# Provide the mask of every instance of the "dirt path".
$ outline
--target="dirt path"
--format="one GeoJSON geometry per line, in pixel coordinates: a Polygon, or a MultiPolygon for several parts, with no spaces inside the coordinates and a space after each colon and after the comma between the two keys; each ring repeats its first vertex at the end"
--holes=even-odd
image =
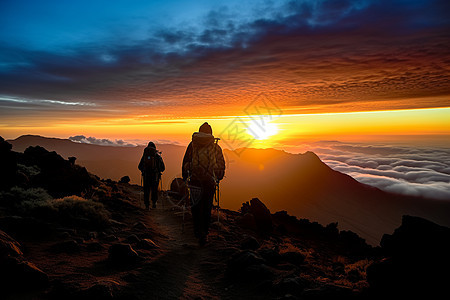
{"type": "Polygon", "coordinates": [[[152,226],[165,237],[159,241],[162,253],[152,261],[142,267],[136,275],[136,281],[129,284],[130,291],[140,299],[223,299],[225,290],[223,278],[225,264],[217,253],[218,243],[210,243],[203,247],[199,246],[193,234],[191,215],[186,211],[184,231],[182,227],[182,215],[167,198],[164,203],[164,209],[159,202],[157,208],[147,212],[144,221],[148,226],[152,226]]]}

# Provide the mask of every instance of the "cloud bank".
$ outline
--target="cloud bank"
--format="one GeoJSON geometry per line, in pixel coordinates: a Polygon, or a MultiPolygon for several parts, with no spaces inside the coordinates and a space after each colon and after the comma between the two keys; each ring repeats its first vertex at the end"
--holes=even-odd
{"type": "Polygon", "coordinates": [[[417,148],[385,145],[377,146],[357,144],[348,144],[336,142],[321,142],[305,147],[317,153],[325,163],[335,170],[348,174],[360,182],[377,187],[383,190],[391,192],[450,201],[450,148],[427,147],[417,148]]]}

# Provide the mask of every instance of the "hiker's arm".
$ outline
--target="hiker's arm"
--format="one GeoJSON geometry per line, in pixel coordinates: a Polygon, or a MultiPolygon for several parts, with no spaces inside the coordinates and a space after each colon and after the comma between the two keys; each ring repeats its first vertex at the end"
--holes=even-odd
{"type": "Polygon", "coordinates": [[[182,168],[182,174],[183,180],[186,180],[188,178],[188,174],[192,157],[192,143],[190,143],[187,148],[183,159],[182,168]]]}
{"type": "Polygon", "coordinates": [[[160,170],[158,171],[163,172],[165,171],[165,165],[163,161],[162,156],[159,156],[160,164],[160,170]]]}
{"type": "Polygon", "coordinates": [[[141,158],[140,162],[139,163],[138,168],[142,173],[144,169],[144,154],[141,158]]]}
{"type": "Polygon", "coordinates": [[[220,146],[218,145],[216,145],[216,159],[217,169],[215,170],[215,174],[218,180],[222,180],[224,176],[225,172],[225,162],[222,150],[220,146]]]}

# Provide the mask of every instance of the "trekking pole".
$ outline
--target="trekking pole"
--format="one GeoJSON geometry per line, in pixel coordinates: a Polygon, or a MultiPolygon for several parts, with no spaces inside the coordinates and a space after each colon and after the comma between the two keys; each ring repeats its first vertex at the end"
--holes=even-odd
{"type": "Polygon", "coordinates": [[[161,197],[161,202],[163,210],[164,208],[164,199],[163,186],[162,175],[160,178],[159,185],[161,197]]]}
{"type": "Polygon", "coordinates": [[[140,198],[139,199],[139,207],[142,208],[142,196],[143,190],[142,192],[143,188],[143,176],[141,172],[140,181],[140,186],[141,188],[139,194],[140,198]]]}
{"type": "MultiPolygon", "coordinates": [[[[216,180],[216,188],[215,195],[217,203],[217,214],[218,220],[217,220],[220,224],[220,191],[219,182],[220,181],[216,180]]],[[[218,140],[219,142],[220,138],[215,138],[215,144],[218,145],[218,140]]]]}
{"type": "Polygon", "coordinates": [[[219,224],[220,222],[220,191],[219,182],[217,182],[216,185],[217,189],[216,187],[216,192],[217,208],[217,214],[219,224]]]}

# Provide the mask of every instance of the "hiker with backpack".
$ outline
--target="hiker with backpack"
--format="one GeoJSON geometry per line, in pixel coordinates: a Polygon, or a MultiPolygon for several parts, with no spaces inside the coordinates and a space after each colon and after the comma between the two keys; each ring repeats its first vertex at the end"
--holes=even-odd
{"type": "Polygon", "coordinates": [[[143,155],[137,168],[142,172],[143,179],[144,195],[144,203],[147,210],[149,209],[150,202],[149,201],[151,191],[152,208],[156,208],[156,203],[158,199],[158,188],[159,182],[161,178],[161,173],[165,170],[165,166],[162,158],[154,143],[153,142],[149,142],[147,147],[144,150],[143,155]]]}
{"type": "Polygon", "coordinates": [[[199,239],[199,244],[204,245],[207,241],[211,216],[211,212],[216,186],[223,179],[225,170],[225,162],[221,148],[217,143],[218,139],[214,138],[211,126],[206,122],[199,127],[199,132],[195,132],[192,136],[192,140],[188,146],[185,153],[182,166],[182,176],[184,181],[188,181],[189,191],[190,189],[191,210],[193,219],[195,236],[199,239]]]}

